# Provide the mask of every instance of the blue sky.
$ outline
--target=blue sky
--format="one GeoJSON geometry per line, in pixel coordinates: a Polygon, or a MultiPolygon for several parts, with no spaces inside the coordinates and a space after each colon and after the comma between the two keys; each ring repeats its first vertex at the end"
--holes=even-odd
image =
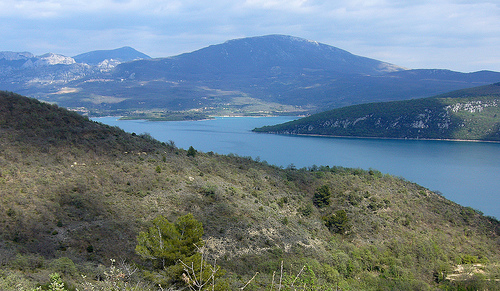
{"type": "Polygon", "coordinates": [[[316,41],[341,48],[355,54],[376,59],[409,68],[432,68],[449,69],[464,72],[483,70],[500,71],[500,0],[396,0],[392,1],[376,0],[325,0],[212,0],[208,1],[188,0],[0,0],[0,51],[28,51],[38,55],[50,52],[71,56],[90,51],[130,46],[153,57],[165,57],[195,50],[213,44],[218,44],[230,39],[271,34],[285,34],[316,41]]]}

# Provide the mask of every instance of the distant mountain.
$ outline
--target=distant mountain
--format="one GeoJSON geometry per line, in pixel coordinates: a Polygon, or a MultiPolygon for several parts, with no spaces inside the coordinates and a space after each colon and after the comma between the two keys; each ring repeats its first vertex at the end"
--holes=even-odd
{"type": "Polygon", "coordinates": [[[125,61],[144,56],[129,48],[107,51],[96,51],[74,57],[75,64],[56,66],[41,69],[21,68],[20,61],[14,66],[5,67],[0,59],[0,89],[14,91],[49,102],[54,102],[66,107],[84,107],[89,110],[106,114],[119,114],[124,111],[139,110],[167,110],[171,111],[194,110],[208,115],[244,114],[255,115],[313,113],[355,104],[400,100],[428,97],[455,90],[500,82],[500,73],[488,71],[463,73],[446,70],[408,70],[393,64],[355,55],[335,47],[291,36],[277,35],[262,36],[237,39],[214,45],[192,52],[165,58],[125,61]]]}
{"type": "Polygon", "coordinates": [[[8,61],[25,60],[32,58],[34,58],[34,56],[32,53],[28,52],[20,52],[2,51],[4,52],[0,52],[0,60],[8,61]]]}
{"type": "Polygon", "coordinates": [[[182,54],[177,56],[147,61],[129,63],[119,67],[116,73],[134,71],[137,78],[149,79],[153,76],[157,77],[186,76],[218,79],[222,76],[234,75],[247,77],[251,76],[259,78],[263,76],[274,78],[282,75],[313,74],[348,74],[379,75],[389,72],[405,70],[404,69],[388,63],[354,55],[344,50],[316,42],[290,36],[276,35],[246,38],[231,40],[222,44],[214,45],[189,53],[182,54]],[[154,70],[144,70],[145,66],[154,70]]]}
{"type": "Polygon", "coordinates": [[[95,65],[107,60],[115,60],[121,62],[126,62],[143,59],[152,59],[149,56],[134,49],[130,47],[126,46],[121,48],[110,50],[98,50],[85,53],[74,56],[75,61],[79,63],[85,63],[95,65]]]}
{"type": "Polygon", "coordinates": [[[62,55],[52,53],[48,53],[38,57],[36,61],[34,62],[34,66],[41,66],[62,65],[68,65],[75,64],[76,62],[73,58],[64,56],[62,55]]]}
{"type": "Polygon", "coordinates": [[[447,70],[408,70],[388,63],[354,55],[341,49],[296,37],[279,35],[264,36],[238,39],[200,49],[193,52],[167,58],[136,61],[118,65],[111,73],[111,79],[115,81],[70,84],[82,89],[74,97],[83,99],[86,92],[100,92],[104,95],[122,98],[120,102],[104,105],[108,108],[124,109],[129,108],[166,108],[170,110],[180,110],[197,109],[209,114],[218,114],[230,111],[243,114],[287,114],[301,112],[315,112],[355,104],[379,101],[401,100],[428,97],[458,89],[489,84],[500,81],[500,72],[487,72],[466,74],[447,70]]]}
{"type": "Polygon", "coordinates": [[[28,52],[0,52],[0,89],[24,93],[35,96],[42,94],[46,94],[51,91],[58,90],[68,82],[94,73],[95,69],[85,64],[76,63],[73,58],[53,53],[48,53],[40,56],[36,56],[28,52]]]}
{"type": "Polygon", "coordinates": [[[31,53],[27,52],[0,52],[0,65],[5,67],[9,67],[12,69],[22,69],[47,66],[63,64],[64,65],[70,65],[76,63],[74,59],[72,58],[57,54],[52,53],[48,53],[40,56],[35,56],[31,53]]]}
{"type": "MultiPolygon", "coordinates": [[[[0,52],[0,89],[19,92],[35,97],[45,96],[46,97],[59,92],[66,92],[65,87],[69,82],[86,78],[100,78],[104,72],[108,72],[122,62],[150,57],[135,50],[129,47],[125,47],[117,50],[91,52],[77,56],[76,59],[58,54],[48,53],[40,56],[36,56],[28,52],[0,52]]],[[[56,102],[64,106],[67,105],[56,98],[58,100],[50,100],[50,102],[56,102]]],[[[69,89],[70,92],[79,89],[69,89]]]]}
{"type": "Polygon", "coordinates": [[[430,98],[380,103],[371,103],[336,109],[312,115],[308,117],[283,124],[258,128],[253,131],[284,134],[344,136],[424,139],[450,139],[500,141],[500,83],[456,91],[430,98]]]}

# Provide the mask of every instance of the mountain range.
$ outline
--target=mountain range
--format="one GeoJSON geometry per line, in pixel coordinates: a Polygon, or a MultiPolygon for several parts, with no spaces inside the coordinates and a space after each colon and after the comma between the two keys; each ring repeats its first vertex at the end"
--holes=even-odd
{"type": "Polygon", "coordinates": [[[276,114],[311,113],[360,103],[401,100],[428,97],[460,89],[500,82],[500,73],[489,71],[465,73],[439,69],[408,69],[381,61],[355,55],[335,47],[295,37],[282,35],[268,35],[231,40],[195,51],[175,56],[153,59],[130,48],[107,51],[96,51],[69,58],[57,55],[34,57],[29,53],[0,52],[0,88],[16,92],[67,107],[80,107],[92,113],[112,113],[136,110],[194,110],[210,114],[276,114]]]}
{"type": "Polygon", "coordinates": [[[122,47],[122,48],[111,50],[101,50],[80,54],[73,57],[69,57],[58,54],[48,53],[40,56],[36,56],[29,52],[14,52],[6,51],[0,52],[0,63],[4,69],[8,69],[12,70],[54,65],[65,65],[80,64],[97,65],[105,61],[113,60],[119,62],[119,63],[132,61],[140,59],[150,59],[152,58],[130,47],[122,47]]]}
{"type": "Polygon", "coordinates": [[[95,76],[110,70],[122,62],[126,62],[136,60],[140,58],[151,58],[129,47],[124,47],[119,49],[103,51],[96,51],[70,57],[52,53],[36,56],[28,52],[10,52],[8,51],[0,52],[0,88],[16,91],[24,91],[29,92],[33,95],[45,94],[43,92],[60,89],[68,82],[90,76],[95,76]]]}

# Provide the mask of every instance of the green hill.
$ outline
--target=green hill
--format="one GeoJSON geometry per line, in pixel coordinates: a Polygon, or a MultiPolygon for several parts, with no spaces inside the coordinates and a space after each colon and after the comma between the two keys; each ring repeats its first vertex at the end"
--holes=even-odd
{"type": "Polygon", "coordinates": [[[351,106],[315,114],[305,118],[279,125],[263,127],[254,130],[260,132],[266,132],[284,134],[298,134],[394,138],[427,139],[452,139],[471,140],[500,141],[500,82],[495,84],[456,91],[430,98],[416,99],[412,100],[366,104],[351,106]]]}
{"type": "MultiPolygon", "coordinates": [[[[218,290],[240,290],[248,283],[244,290],[277,290],[280,282],[285,285],[281,290],[346,290],[422,290],[464,288],[495,290],[499,275],[500,251],[500,223],[494,218],[485,216],[471,208],[460,206],[418,185],[377,171],[324,166],[299,169],[283,169],[243,157],[220,155],[176,148],[174,143],[163,144],[146,135],[129,134],[119,129],[100,124],[61,108],[11,93],[0,92],[0,290],[34,290],[38,285],[43,290],[57,290],[58,273],[68,290],[159,290],[157,282],[163,282],[162,290],[183,288],[188,281],[179,265],[158,268],[153,261],[135,253],[139,233],[145,233],[159,215],[173,222],[190,212],[202,225],[206,259],[224,269],[217,277],[218,290]]],[[[163,232],[153,226],[152,231],[164,234],[168,243],[184,237],[177,223],[163,232]]],[[[169,244],[172,248],[168,254],[186,254],[190,251],[180,244],[169,244]]]]}

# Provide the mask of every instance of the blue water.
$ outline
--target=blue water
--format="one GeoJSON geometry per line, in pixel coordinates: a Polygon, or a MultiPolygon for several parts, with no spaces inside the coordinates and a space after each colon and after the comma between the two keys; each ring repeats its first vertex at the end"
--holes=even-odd
{"type": "Polygon", "coordinates": [[[203,152],[212,151],[221,154],[233,153],[242,156],[250,156],[275,165],[286,167],[292,164],[298,168],[316,165],[342,166],[367,169],[371,168],[415,182],[433,191],[440,191],[445,197],[462,205],[472,207],[500,219],[500,144],[471,142],[350,138],[314,137],[276,135],[251,132],[252,128],[286,122],[296,117],[220,118],[213,120],[170,122],[122,121],[112,117],[94,118],[94,120],[121,128],[128,132],[148,133],[158,140],[166,142],[172,139],[178,147],[187,149],[190,145],[203,152]]]}

